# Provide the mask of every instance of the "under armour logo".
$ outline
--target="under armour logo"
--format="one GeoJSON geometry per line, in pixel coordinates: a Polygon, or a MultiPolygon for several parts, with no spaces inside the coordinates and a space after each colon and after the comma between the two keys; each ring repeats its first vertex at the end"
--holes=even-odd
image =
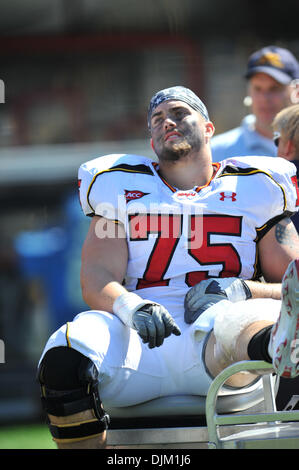
{"type": "Polygon", "coordinates": [[[221,196],[220,199],[222,201],[224,201],[225,198],[230,198],[233,200],[231,201],[236,201],[236,195],[238,195],[234,192],[231,193],[231,195],[226,195],[225,192],[221,192],[220,195],[221,196]]]}

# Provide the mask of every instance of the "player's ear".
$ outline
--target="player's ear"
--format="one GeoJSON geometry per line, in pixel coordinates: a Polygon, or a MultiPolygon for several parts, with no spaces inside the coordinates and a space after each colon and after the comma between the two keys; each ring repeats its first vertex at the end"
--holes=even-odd
{"type": "Polygon", "coordinates": [[[205,126],[205,136],[206,136],[208,140],[210,140],[214,134],[215,130],[213,123],[210,121],[206,121],[205,126]]]}
{"type": "Polygon", "coordinates": [[[155,151],[152,137],[150,140],[150,144],[153,151],[155,151]]]}

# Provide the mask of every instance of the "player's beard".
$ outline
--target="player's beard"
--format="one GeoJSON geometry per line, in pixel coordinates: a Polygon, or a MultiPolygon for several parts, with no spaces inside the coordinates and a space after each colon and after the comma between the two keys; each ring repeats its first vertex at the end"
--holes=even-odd
{"type": "Polygon", "coordinates": [[[202,147],[203,143],[203,136],[198,133],[191,133],[178,143],[174,143],[170,146],[164,145],[160,152],[159,157],[160,160],[169,161],[177,161],[181,159],[185,158],[192,153],[198,153],[202,147]]]}
{"type": "Polygon", "coordinates": [[[182,141],[178,143],[174,143],[171,147],[172,148],[166,147],[164,147],[159,156],[160,161],[161,160],[168,161],[175,161],[179,160],[185,156],[188,155],[192,148],[190,144],[185,140],[182,141]]]}

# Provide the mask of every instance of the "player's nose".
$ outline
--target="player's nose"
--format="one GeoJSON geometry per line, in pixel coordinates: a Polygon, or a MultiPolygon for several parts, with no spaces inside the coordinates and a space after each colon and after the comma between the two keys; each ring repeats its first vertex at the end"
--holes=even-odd
{"type": "Polygon", "coordinates": [[[169,117],[166,117],[164,121],[164,129],[167,130],[171,128],[176,127],[176,124],[174,120],[169,117]]]}

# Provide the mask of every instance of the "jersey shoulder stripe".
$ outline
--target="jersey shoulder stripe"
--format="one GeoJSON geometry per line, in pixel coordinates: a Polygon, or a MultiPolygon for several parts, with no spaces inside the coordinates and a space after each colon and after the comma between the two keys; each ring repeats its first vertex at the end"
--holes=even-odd
{"type": "Polygon", "coordinates": [[[129,179],[130,181],[139,175],[145,178],[154,176],[154,171],[152,167],[152,159],[140,155],[128,154],[110,154],[87,161],[79,167],[78,176],[80,187],[79,191],[81,206],[85,215],[93,216],[96,212],[95,205],[106,200],[112,203],[119,192],[117,188],[119,184],[123,184],[125,180],[129,179]],[[114,187],[116,196],[111,194],[111,187],[114,187]]]}
{"type": "Polygon", "coordinates": [[[150,167],[146,166],[148,165],[140,164],[135,165],[127,164],[121,164],[110,168],[106,171],[122,171],[126,172],[126,171],[135,173],[139,173],[152,175],[154,174],[150,167]]]}
{"type": "Polygon", "coordinates": [[[277,216],[274,217],[268,221],[262,226],[260,227],[256,227],[256,236],[255,241],[257,242],[262,239],[267,232],[275,225],[283,219],[291,217],[293,214],[293,212],[286,211],[281,214],[277,216]]]}
{"type": "Polygon", "coordinates": [[[286,210],[287,202],[285,190],[283,186],[268,172],[262,169],[251,167],[243,168],[232,165],[226,165],[218,176],[218,178],[224,177],[227,176],[247,176],[259,174],[263,174],[270,178],[280,189],[282,191],[284,204],[283,206],[283,210],[286,210]]]}
{"type": "Polygon", "coordinates": [[[136,165],[124,164],[120,164],[107,169],[101,171],[95,174],[89,186],[87,193],[87,200],[88,204],[93,211],[92,205],[90,204],[89,195],[90,197],[90,192],[94,184],[98,177],[105,173],[110,172],[116,172],[116,171],[132,173],[146,174],[151,176],[155,175],[154,174],[150,168],[146,165],[140,164],[136,165]]]}

